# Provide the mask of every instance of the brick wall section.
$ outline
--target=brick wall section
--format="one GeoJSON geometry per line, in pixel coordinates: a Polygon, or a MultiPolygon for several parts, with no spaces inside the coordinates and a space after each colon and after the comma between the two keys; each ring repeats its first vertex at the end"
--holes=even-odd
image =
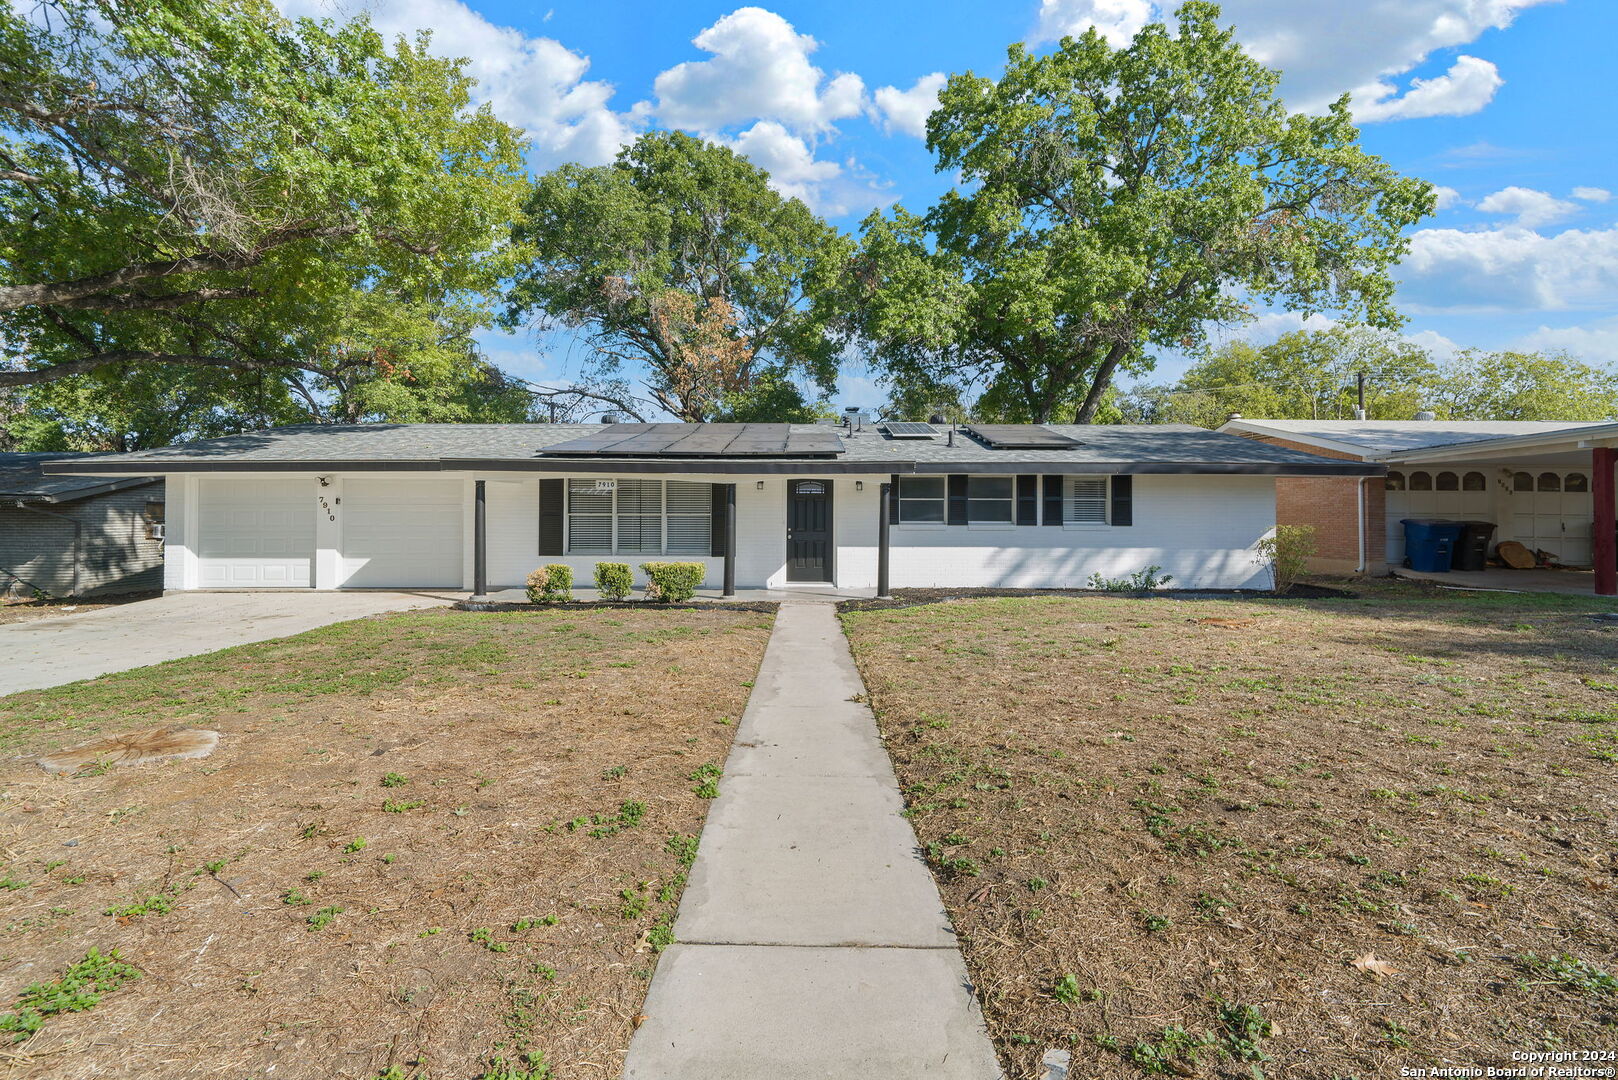
{"type": "MultiPolygon", "coordinates": [[[[78,594],[83,595],[149,591],[162,589],[163,543],[148,538],[145,511],[148,500],[162,501],[164,490],[162,482],[118,490],[98,497],[62,504],[40,504],[42,509],[83,522],[78,594]]],[[[69,522],[11,507],[0,508],[0,565],[52,596],[68,596],[74,593],[73,555],[75,531],[69,522]]],[[[0,573],[0,593],[29,594],[30,588],[17,582],[10,574],[0,573]]]]}
{"type": "MultiPolygon", "coordinates": [[[[1313,525],[1316,530],[1316,555],[1313,568],[1327,572],[1354,572],[1360,558],[1357,513],[1356,477],[1283,477],[1276,480],[1277,524],[1313,525]]],[[[1385,487],[1380,476],[1365,479],[1366,545],[1367,572],[1378,573],[1385,571],[1385,487]]],[[[1360,461],[1360,456],[1268,436],[1242,435],[1270,445],[1332,458],[1360,461]]]]}

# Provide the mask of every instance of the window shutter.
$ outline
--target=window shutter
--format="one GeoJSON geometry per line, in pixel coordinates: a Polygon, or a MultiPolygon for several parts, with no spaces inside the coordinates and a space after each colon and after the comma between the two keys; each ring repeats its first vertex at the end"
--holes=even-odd
{"type": "Polygon", "coordinates": [[[1016,476],[1016,500],[1015,523],[1020,526],[1038,524],[1038,475],[1024,475],[1016,476]]]}
{"type": "Polygon", "coordinates": [[[1059,475],[1044,475],[1043,480],[1043,524],[1049,526],[1061,526],[1063,522],[1063,477],[1059,475]]]}
{"type": "Polygon", "coordinates": [[[900,505],[899,501],[900,479],[899,474],[891,474],[889,481],[888,501],[887,514],[890,525],[900,522],[900,505]]]}
{"type": "Polygon", "coordinates": [[[967,475],[961,474],[950,474],[947,480],[947,524],[952,525],[965,525],[968,521],[967,475]]]}
{"type": "Polygon", "coordinates": [[[1124,474],[1111,477],[1111,514],[1110,523],[1114,526],[1132,526],[1132,475],[1124,474]]]}
{"type": "Polygon", "coordinates": [[[727,491],[727,484],[712,484],[710,529],[711,535],[710,556],[715,557],[723,557],[726,553],[726,531],[725,526],[727,491]]]}
{"type": "Polygon", "coordinates": [[[561,478],[539,480],[538,554],[542,556],[560,556],[564,554],[563,540],[564,482],[561,478]]]}

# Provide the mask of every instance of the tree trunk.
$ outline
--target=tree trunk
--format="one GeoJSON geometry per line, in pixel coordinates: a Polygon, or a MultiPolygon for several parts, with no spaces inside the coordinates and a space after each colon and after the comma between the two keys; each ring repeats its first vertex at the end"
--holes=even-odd
{"type": "Polygon", "coordinates": [[[1121,360],[1127,355],[1131,346],[1125,342],[1117,342],[1112,345],[1092,378],[1090,388],[1083,402],[1075,414],[1074,423],[1081,425],[1093,423],[1093,419],[1101,399],[1111,382],[1112,376],[1121,360]]]}

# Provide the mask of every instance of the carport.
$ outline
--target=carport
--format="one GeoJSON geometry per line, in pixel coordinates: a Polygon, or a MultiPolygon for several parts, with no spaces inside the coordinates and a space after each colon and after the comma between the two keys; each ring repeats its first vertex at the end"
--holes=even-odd
{"type": "Polygon", "coordinates": [[[1396,522],[1397,497],[1420,475],[1431,478],[1433,486],[1446,473],[1445,487],[1454,486],[1457,504],[1455,517],[1476,517],[1497,523],[1497,538],[1516,538],[1533,547],[1542,539],[1548,549],[1560,536],[1564,561],[1577,565],[1585,554],[1594,570],[1594,592],[1599,595],[1618,595],[1618,523],[1615,519],[1615,464],[1618,460],[1618,424],[1600,424],[1387,455],[1381,458],[1388,466],[1388,521],[1396,522]],[[1463,501],[1475,494],[1477,506],[1469,508],[1463,501]]]}

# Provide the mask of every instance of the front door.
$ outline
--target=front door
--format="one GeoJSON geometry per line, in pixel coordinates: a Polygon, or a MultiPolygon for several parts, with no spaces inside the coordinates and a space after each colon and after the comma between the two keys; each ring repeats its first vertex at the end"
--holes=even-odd
{"type": "Polygon", "coordinates": [[[787,581],[792,582],[831,582],[833,570],[832,523],[832,486],[829,480],[789,480],[788,485],[787,530],[787,581]]]}

